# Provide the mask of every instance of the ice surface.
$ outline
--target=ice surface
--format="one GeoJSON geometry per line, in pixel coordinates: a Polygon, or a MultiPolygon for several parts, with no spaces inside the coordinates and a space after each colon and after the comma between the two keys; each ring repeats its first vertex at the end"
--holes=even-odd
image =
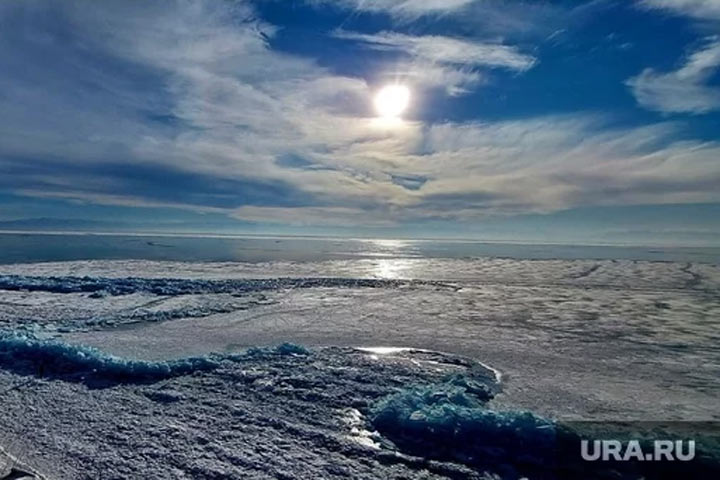
{"type": "Polygon", "coordinates": [[[411,279],[438,281],[456,281],[487,284],[492,283],[519,285],[560,285],[581,286],[677,289],[693,286],[702,289],[720,289],[720,263],[692,263],[621,260],[521,260],[506,258],[476,258],[458,259],[436,258],[386,258],[388,259],[334,260],[314,262],[291,262],[239,263],[167,262],[136,260],[83,261],[1,265],[0,274],[21,276],[126,278],[137,276],[140,271],[143,278],[154,279],[176,278],[202,280],[297,278],[315,278],[322,277],[345,278],[411,279]]]}
{"type": "MultiPolygon", "coordinates": [[[[98,472],[112,472],[103,478],[143,478],[168,478],[479,478],[486,459],[483,443],[467,441],[466,432],[519,430],[530,436],[550,431],[542,418],[720,420],[720,365],[718,319],[720,312],[720,267],[713,264],[631,261],[383,258],[319,262],[250,264],[113,261],[0,266],[0,326],[9,332],[0,337],[0,390],[3,394],[0,429],[12,437],[8,446],[58,478],[98,478],[98,472]],[[479,361],[502,371],[503,391],[497,394],[498,376],[479,361]],[[278,350],[248,347],[286,343],[278,350]],[[367,352],[345,347],[371,347],[367,352]]],[[[510,443],[504,456],[521,452],[510,443]]]]}
{"type": "Polygon", "coordinates": [[[557,477],[557,438],[573,433],[555,422],[527,412],[498,410],[493,400],[500,390],[493,371],[469,359],[430,351],[407,349],[373,358],[371,353],[355,349],[330,347],[313,350],[290,344],[173,362],[140,362],[109,357],[99,352],[63,344],[5,335],[0,373],[3,410],[0,419],[4,447],[25,462],[38,479],[122,479],[133,478],[210,480],[219,478],[266,479],[324,478],[329,479],[468,479],[571,478],[631,480],[638,476],[616,472],[609,478],[604,466],[586,465],[569,477],[557,477]],[[23,363],[55,365],[51,369],[21,368],[10,357],[23,363]]]}
{"type": "Polygon", "coordinates": [[[0,290],[61,293],[90,293],[94,295],[89,298],[101,298],[106,295],[116,296],[144,292],[162,296],[186,295],[210,293],[217,294],[242,294],[261,291],[273,291],[285,289],[304,289],[324,287],[367,288],[392,288],[413,282],[394,280],[333,278],[293,278],[230,280],[212,280],[161,278],[138,278],[134,277],[122,278],[84,277],[48,277],[13,275],[0,275],[0,290]]]}
{"type": "Polygon", "coordinates": [[[65,379],[70,378],[90,384],[109,382],[130,382],[153,381],[217,368],[220,364],[208,357],[201,357],[159,362],[123,359],[105,354],[93,348],[71,345],[51,340],[40,340],[28,334],[20,335],[0,331],[0,368],[10,371],[27,374],[36,374],[42,376],[60,376],[65,379]]]}
{"type": "Polygon", "coordinates": [[[424,455],[461,462],[483,468],[491,468],[503,465],[503,475],[518,478],[531,471],[544,468],[550,469],[554,468],[556,441],[556,427],[554,422],[536,416],[529,412],[495,411],[488,408],[486,403],[494,396],[486,385],[465,376],[455,376],[441,383],[408,388],[380,400],[371,408],[371,421],[378,431],[412,454],[424,455]]]}
{"type": "Polygon", "coordinates": [[[144,359],[171,359],[288,341],[307,345],[398,346],[453,352],[479,359],[507,374],[510,406],[546,414],[590,418],[632,418],[719,419],[720,333],[715,323],[720,313],[720,266],[712,264],[633,261],[387,258],[317,262],[237,263],[192,263],[136,261],[92,261],[0,266],[6,290],[0,290],[0,328],[21,329],[42,336],[59,335],[66,341],[97,346],[110,353],[144,359]]]}
{"type": "Polygon", "coordinates": [[[4,300],[0,299],[0,325],[5,321],[11,327],[59,329],[64,332],[81,329],[93,329],[132,324],[160,322],[183,318],[201,318],[220,313],[231,313],[273,303],[273,296],[286,291],[321,288],[350,289],[373,288],[392,289],[432,283],[416,281],[336,278],[297,278],[209,280],[166,278],[125,278],[0,275],[0,287],[4,300]]]}
{"type": "MultiPolygon", "coordinates": [[[[50,479],[125,479],[129,478],[190,479],[240,478],[244,479],[313,478],[339,479],[344,478],[372,479],[387,478],[425,479],[490,478],[471,465],[413,455],[379,435],[367,419],[371,407],[384,397],[401,391],[408,384],[442,382],[461,374],[481,390],[494,393],[498,387],[491,372],[468,360],[430,352],[408,351],[374,360],[366,353],[352,349],[324,348],[311,352],[299,346],[285,345],[270,349],[255,349],[242,353],[212,356],[213,369],[194,369],[181,376],[139,383],[118,382],[100,387],[75,380],[74,368],[58,370],[51,376],[39,376],[37,372],[0,368],[0,387],[4,400],[0,426],[14,454],[21,456],[50,479]],[[358,440],[360,431],[367,432],[364,443],[358,440]],[[355,411],[354,420],[348,423],[348,415],[355,411]]],[[[65,350],[53,349],[61,361],[65,362],[65,350]]],[[[165,369],[151,362],[144,367],[165,369]]]]}

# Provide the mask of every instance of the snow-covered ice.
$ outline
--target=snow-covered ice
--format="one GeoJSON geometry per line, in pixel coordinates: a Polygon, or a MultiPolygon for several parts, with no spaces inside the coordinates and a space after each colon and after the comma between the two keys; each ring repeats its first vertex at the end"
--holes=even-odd
{"type": "Polygon", "coordinates": [[[720,339],[715,320],[720,314],[720,266],[713,264],[633,261],[384,258],[314,262],[240,263],[196,263],[133,261],[90,261],[0,266],[0,302],[0,326],[34,332],[41,336],[59,336],[69,342],[92,345],[122,356],[157,360],[228,351],[259,345],[274,345],[286,341],[313,346],[400,346],[450,352],[471,356],[501,370],[509,379],[507,400],[514,405],[551,415],[585,418],[627,417],[636,418],[718,419],[720,362],[717,349],[720,339]]]}
{"type": "MultiPolygon", "coordinates": [[[[287,344],[273,349],[251,349],[247,352],[165,362],[145,362],[116,359],[90,349],[6,334],[1,343],[0,376],[4,401],[0,425],[16,455],[23,455],[46,478],[71,479],[165,478],[170,479],[249,478],[433,478],[482,478],[472,468],[440,459],[429,463],[421,456],[407,454],[379,434],[369,416],[378,401],[417,382],[432,384],[450,375],[465,380],[468,394],[488,399],[499,387],[492,372],[469,360],[430,352],[407,351],[377,360],[360,351],[346,348],[325,348],[313,351],[287,344]],[[361,442],[359,430],[368,432],[361,442]],[[353,422],[346,419],[356,411],[353,422]]],[[[378,411],[388,408],[378,403],[378,411]]]]}
{"type": "Polygon", "coordinates": [[[13,435],[3,446],[54,478],[178,478],[483,478],[476,456],[483,446],[470,441],[469,450],[432,448],[428,445],[467,441],[440,436],[443,426],[472,437],[497,425],[508,425],[538,439],[559,419],[720,420],[720,332],[715,324],[720,313],[720,266],[715,264],[606,260],[554,260],[379,258],[373,259],[248,264],[132,261],[89,261],[0,266],[0,391],[4,391],[0,427],[13,435]],[[279,350],[247,349],[291,342],[279,350]]]}

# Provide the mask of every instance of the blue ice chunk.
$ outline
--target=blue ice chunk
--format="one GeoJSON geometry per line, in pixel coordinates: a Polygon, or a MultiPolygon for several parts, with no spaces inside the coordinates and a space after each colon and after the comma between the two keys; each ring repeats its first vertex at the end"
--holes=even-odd
{"type": "Polygon", "coordinates": [[[341,288],[393,288],[408,284],[428,284],[433,283],[413,280],[365,279],[339,278],[288,278],[266,279],[236,279],[214,280],[159,278],[132,278],[72,277],[73,276],[51,277],[16,275],[0,275],[0,290],[19,291],[39,291],[57,293],[87,293],[97,298],[107,295],[116,296],[143,292],[166,296],[215,293],[238,294],[283,289],[330,287],[341,288]]]}
{"type": "Polygon", "coordinates": [[[380,400],[371,408],[370,419],[375,428],[402,449],[412,454],[441,459],[448,459],[476,466],[501,465],[505,464],[539,466],[551,466],[556,445],[556,426],[554,422],[537,416],[529,412],[495,411],[487,408],[488,393],[476,380],[458,375],[442,383],[407,388],[380,400]]]}
{"type": "Polygon", "coordinates": [[[28,333],[20,333],[0,332],[0,367],[20,373],[53,376],[64,378],[76,376],[88,376],[96,380],[119,381],[151,381],[191,374],[195,372],[212,370],[220,366],[219,362],[208,357],[200,357],[158,362],[123,359],[105,354],[92,348],[67,344],[52,340],[41,340],[28,333]]]}

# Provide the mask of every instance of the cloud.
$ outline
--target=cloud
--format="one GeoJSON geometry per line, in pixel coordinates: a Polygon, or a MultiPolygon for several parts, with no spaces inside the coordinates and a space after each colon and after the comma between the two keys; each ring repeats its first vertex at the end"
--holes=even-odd
{"type": "MultiPolygon", "coordinates": [[[[289,172],[273,160],[290,152],[313,158],[313,149],[323,150],[366,135],[362,112],[353,111],[368,98],[367,85],[361,80],[334,76],[311,61],[272,52],[265,41],[274,29],[253,19],[253,11],[243,4],[221,5],[211,2],[179,2],[170,11],[141,2],[108,2],[89,6],[81,2],[52,3],[53,15],[48,15],[48,5],[31,1],[4,12],[16,27],[5,30],[0,48],[4,59],[16,67],[0,77],[10,100],[0,107],[3,158],[21,158],[37,167],[34,175],[22,171],[23,183],[41,176],[48,161],[60,166],[56,176],[61,179],[64,166],[84,168],[88,177],[103,185],[118,176],[92,167],[97,164],[123,162],[129,170],[142,171],[147,165],[175,172],[220,178],[228,181],[254,179],[258,184],[300,182],[306,191],[322,191],[333,182],[352,192],[353,186],[362,191],[362,182],[333,172],[289,172]],[[326,137],[330,125],[344,125],[338,133],[326,137]]],[[[114,181],[106,188],[120,188],[114,181]]]]}
{"type": "Polygon", "coordinates": [[[631,89],[639,104],[648,109],[666,113],[682,113],[701,114],[720,109],[720,88],[707,85],[708,80],[713,76],[720,66],[720,40],[714,36],[705,47],[691,54],[686,60],[684,65],[677,70],[665,73],[658,72],[651,68],[646,69],[639,75],[630,79],[626,83],[631,89]]]}
{"type": "Polygon", "coordinates": [[[434,126],[428,130],[424,142],[425,154],[413,164],[415,173],[431,179],[420,190],[421,195],[413,209],[419,208],[426,215],[463,218],[490,212],[518,213],[525,211],[543,212],[584,205],[600,205],[702,201],[717,200],[720,196],[715,190],[720,181],[720,174],[712,165],[713,156],[720,154],[720,146],[715,143],[687,142],[668,143],[665,138],[672,137],[675,127],[671,124],[660,124],[631,129],[614,129],[605,127],[602,119],[580,116],[560,116],[518,121],[478,124],[448,124],[434,126]]]}
{"type": "Polygon", "coordinates": [[[232,211],[231,217],[247,222],[258,223],[269,223],[298,226],[373,227],[387,227],[396,224],[395,219],[381,211],[370,211],[358,208],[338,207],[265,207],[245,206],[232,211]]]}
{"type": "Polygon", "coordinates": [[[496,0],[304,0],[308,4],[322,9],[333,8],[350,12],[349,21],[358,13],[382,15],[390,16],[394,23],[406,26],[418,20],[437,19],[451,22],[453,31],[471,32],[483,38],[496,38],[500,36],[523,36],[541,38],[560,28],[566,27],[570,23],[577,24],[581,18],[571,12],[593,9],[594,1],[571,8],[546,2],[535,2],[496,0]]]}
{"type": "MultiPolygon", "coordinates": [[[[371,89],[363,79],[335,73],[312,58],[288,55],[270,47],[278,28],[260,20],[248,2],[178,1],[172,5],[130,1],[82,2],[38,2],[29,0],[1,6],[0,63],[7,67],[0,74],[0,171],[0,191],[52,198],[76,199],[96,203],[136,206],[162,206],[218,213],[250,221],[334,225],[383,225],[439,219],[468,220],[490,215],[549,211],[583,205],[720,201],[717,142],[675,141],[677,126],[665,123],[633,128],[610,128],[604,119],[582,114],[487,122],[471,121],[428,124],[411,121],[388,125],[374,118],[371,89]]],[[[483,80],[481,69],[502,68],[521,73],[535,61],[511,46],[438,37],[416,37],[388,33],[354,38],[376,48],[411,52],[409,66],[440,83],[464,87],[483,80]]]]}
{"type": "Polygon", "coordinates": [[[642,0],[641,5],[647,8],[663,10],[682,15],[693,17],[700,20],[720,20],[720,0],[642,0]]]}
{"type": "Polygon", "coordinates": [[[522,53],[515,47],[501,44],[458,39],[445,36],[414,36],[393,32],[382,32],[374,34],[365,34],[338,30],[333,35],[338,38],[360,42],[368,48],[379,51],[398,52],[408,55],[411,59],[402,63],[393,71],[393,75],[409,79],[417,84],[435,87],[444,87],[452,96],[466,93],[471,88],[483,83],[484,77],[477,69],[484,68],[500,68],[520,72],[526,71],[534,66],[537,61],[533,56],[522,53]]]}
{"type": "Polygon", "coordinates": [[[461,11],[471,4],[479,2],[476,0],[359,0],[305,0],[310,4],[337,7],[362,12],[387,13],[395,17],[399,17],[409,19],[417,18],[426,15],[433,15],[444,14],[457,11],[461,11]]]}
{"type": "Polygon", "coordinates": [[[376,50],[395,51],[401,51],[433,63],[438,63],[484,67],[505,68],[518,71],[524,71],[530,69],[536,63],[536,59],[530,55],[521,53],[514,47],[500,44],[484,43],[442,36],[429,35],[425,36],[414,36],[391,32],[383,32],[375,34],[365,34],[341,31],[336,31],[335,36],[339,38],[354,40],[365,43],[368,47],[376,50]]]}
{"type": "Polygon", "coordinates": [[[676,125],[664,123],[630,129],[608,128],[602,118],[572,115],[568,116],[549,116],[526,120],[488,123],[449,123],[431,126],[423,130],[415,140],[422,151],[412,150],[392,154],[393,164],[366,154],[370,145],[356,146],[354,152],[338,150],[331,153],[348,161],[358,154],[367,170],[375,173],[369,180],[377,194],[383,186],[390,195],[382,201],[340,208],[272,207],[259,206],[234,210],[233,217],[254,221],[263,218],[277,222],[352,225],[372,225],[412,223],[434,220],[469,221],[490,216],[549,212],[587,205],[611,205],[720,202],[720,176],[715,165],[720,151],[720,144],[713,142],[667,142],[676,132],[676,125]],[[400,185],[402,189],[388,190],[390,183],[400,185]],[[418,179],[407,186],[404,179],[418,179]]]}

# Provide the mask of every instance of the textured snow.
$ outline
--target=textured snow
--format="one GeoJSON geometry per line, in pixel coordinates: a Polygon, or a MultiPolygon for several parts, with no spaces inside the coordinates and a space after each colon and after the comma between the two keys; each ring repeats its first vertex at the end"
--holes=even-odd
{"type": "Polygon", "coordinates": [[[137,276],[140,271],[143,278],[152,279],[178,278],[202,280],[251,279],[270,279],[279,277],[304,278],[330,277],[342,278],[415,279],[420,280],[510,284],[592,286],[676,289],[691,286],[717,290],[720,286],[720,263],[655,262],[628,260],[520,260],[508,258],[472,258],[462,259],[440,258],[382,258],[355,260],[333,260],[314,262],[289,262],[285,261],[249,263],[217,262],[213,263],[193,262],[167,262],[136,260],[98,260],[0,265],[0,275],[126,278],[137,276]]]}
{"type": "Polygon", "coordinates": [[[182,318],[200,318],[219,313],[231,313],[273,303],[272,296],[279,292],[300,289],[335,288],[380,288],[389,289],[431,283],[416,281],[334,278],[298,278],[206,280],[192,279],[75,277],[0,275],[0,292],[4,293],[0,305],[0,324],[5,322],[10,326],[57,328],[62,331],[93,328],[103,328],[127,324],[158,322],[182,318]]]}
{"type": "MultiPolygon", "coordinates": [[[[575,435],[568,427],[529,412],[498,409],[494,401],[501,387],[492,371],[470,359],[435,352],[403,349],[372,358],[372,353],[350,348],[327,347],[312,351],[294,344],[167,362],[134,361],[112,357],[92,349],[4,333],[0,347],[0,387],[3,397],[3,413],[0,417],[4,451],[23,459],[23,468],[37,479],[116,479],[139,478],[166,479],[286,479],[305,478],[410,479],[573,478],[630,480],[637,478],[636,472],[606,472],[603,464],[564,465],[571,476],[556,476],[558,438],[575,435]]],[[[7,471],[0,454],[0,473],[7,471]]]]}
{"type": "Polygon", "coordinates": [[[453,352],[477,358],[508,375],[508,405],[547,414],[586,418],[634,418],[719,419],[720,365],[716,320],[720,314],[720,266],[712,264],[632,261],[473,259],[396,259],[311,262],[243,263],[191,263],[139,261],[91,261],[0,266],[0,274],[9,290],[0,290],[0,328],[26,330],[42,336],[59,335],[68,342],[93,345],[113,354],[144,359],[170,359],[290,341],[311,346],[323,345],[408,347],[453,352]]]}
{"type": "MultiPolygon", "coordinates": [[[[534,438],[552,430],[544,418],[565,419],[720,420],[720,330],[720,266],[713,264],[633,261],[381,258],[377,259],[252,264],[127,261],[96,261],[0,266],[0,353],[1,431],[9,432],[0,444],[53,478],[479,478],[487,460],[484,443],[467,440],[481,431],[519,431],[534,438]],[[287,343],[277,350],[250,347],[287,343]]],[[[515,464],[521,451],[509,436],[503,459],[515,464]]]]}
{"type": "MultiPolygon", "coordinates": [[[[167,479],[388,478],[427,479],[458,478],[487,478],[478,468],[458,462],[413,455],[376,432],[367,416],[384,397],[403,391],[406,385],[443,383],[445,378],[464,379],[489,397],[498,389],[493,373],[470,360],[429,352],[408,351],[385,357],[380,362],[354,349],[326,348],[311,352],[299,346],[287,345],[272,349],[255,349],[242,353],[212,356],[211,370],[193,360],[181,363],[194,366],[183,373],[161,381],[143,376],[144,382],[102,384],[97,377],[117,380],[117,367],[133,375],[139,370],[132,362],[119,364],[111,370],[95,370],[95,378],[75,374],[97,364],[107,365],[107,357],[98,352],[80,349],[93,362],[57,369],[42,376],[3,365],[0,374],[4,403],[0,423],[11,452],[23,457],[45,477],[60,479],[116,479],[139,478],[167,479]]],[[[67,353],[52,342],[32,341],[23,345],[39,350],[36,370],[48,349],[56,353],[64,365],[67,353]]],[[[166,363],[143,362],[143,371],[167,373],[166,363]]],[[[15,350],[24,363],[36,358],[15,350]]],[[[65,347],[73,356],[78,349],[65,347]]]]}

